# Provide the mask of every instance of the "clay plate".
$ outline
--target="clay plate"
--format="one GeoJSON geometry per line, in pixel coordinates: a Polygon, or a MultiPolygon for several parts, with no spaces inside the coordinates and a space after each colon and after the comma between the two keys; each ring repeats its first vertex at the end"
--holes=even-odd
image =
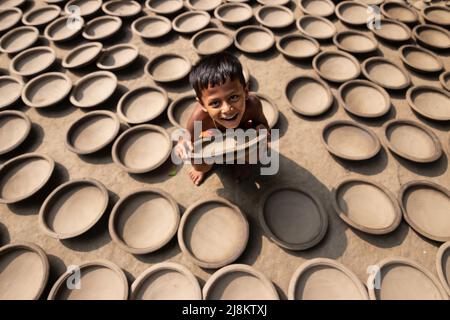
{"type": "Polygon", "coordinates": [[[336,28],[334,24],[330,21],[325,18],[319,16],[305,15],[298,19],[296,24],[299,31],[304,34],[318,40],[324,40],[332,38],[336,33],[336,28]]]}
{"type": "Polygon", "coordinates": [[[187,11],[177,16],[172,22],[172,26],[174,30],[182,34],[187,34],[187,35],[195,33],[207,27],[210,22],[211,18],[209,14],[205,11],[187,11]]]}
{"type": "Polygon", "coordinates": [[[279,38],[276,44],[277,49],[285,56],[292,59],[306,59],[310,58],[314,56],[320,52],[320,44],[314,39],[310,37],[299,34],[289,34],[279,38]]]}
{"type": "Polygon", "coordinates": [[[67,131],[65,143],[67,148],[74,153],[82,155],[91,154],[96,152],[104,148],[112,142],[118,135],[120,128],[120,122],[117,116],[112,112],[104,110],[100,110],[87,113],[72,124],[67,131]]]}
{"type": "Polygon", "coordinates": [[[46,253],[38,246],[31,243],[25,242],[6,245],[0,248],[0,270],[3,270],[0,274],[0,300],[38,300],[45,288],[48,279],[50,266],[46,253]]]}
{"type": "Polygon", "coordinates": [[[295,21],[293,12],[288,8],[283,6],[277,5],[265,5],[257,9],[255,13],[256,20],[265,27],[273,29],[279,29],[287,27],[295,21]]]}
{"type": "Polygon", "coordinates": [[[186,129],[189,120],[192,114],[195,109],[197,103],[195,94],[188,94],[175,100],[169,105],[168,112],[168,117],[170,121],[175,127],[184,128],[186,129]]]}
{"type": "Polygon", "coordinates": [[[345,30],[347,31],[338,32],[333,38],[333,43],[341,50],[348,52],[352,54],[360,54],[369,53],[374,51],[378,49],[378,41],[361,32],[353,30],[345,30]]]}
{"type": "Polygon", "coordinates": [[[170,20],[165,17],[159,16],[144,16],[134,21],[131,26],[133,32],[141,37],[145,39],[154,39],[162,37],[168,34],[172,29],[172,24],[170,20]]]}
{"type": "MultiPolygon", "coordinates": [[[[291,1],[289,0],[257,0],[258,3],[262,5],[286,5],[291,1]]],[[[244,0],[241,2],[246,2],[246,0],[244,0]]],[[[227,1],[230,2],[234,2],[232,1],[227,1]]]]}
{"type": "Polygon", "coordinates": [[[182,0],[147,0],[146,3],[146,7],[151,11],[157,14],[162,15],[170,15],[174,14],[179,11],[183,8],[184,4],[182,0]]]}
{"type": "Polygon", "coordinates": [[[102,40],[109,38],[115,34],[119,31],[122,25],[122,21],[120,18],[113,16],[101,16],[91,20],[86,24],[82,35],[85,39],[93,41],[97,41],[102,40]]]}
{"type": "Polygon", "coordinates": [[[318,54],[313,60],[313,67],[316,72],[323,78],[329,81],[340,83],[348,81],[357,78],[360,74],[361,70],[360,67],[360,63],[351,55],[345,52],[341,51],[325,51],[318,54]]]}
{"type": "Polygon", "coordinates": [[[44,34],[47,39],[56,42],[62,42],[70,40],[77,36],[82,30],[84,23],[84,19],[80,17],[76,20],[78,24],[70,28],[68,26],[72,18],[67,16],[63,16],[55,20],[46,27],[44,31],[44,34]]]}
{"type": "Polygon", "coordinates": [[[45,155],[34,153],[29,153],[21,155],[10,160],[3,164],[0,168],[0,203],[9,204],[18,202],[27,199],[39,191],[49,180],[53,172],[55,165],[54,160],[45,155]]]}
{"type": "Polygon", "coordinates": [[[99,57],[102,52],[103,46],[100,42],[91,42],[84,44],[80,45],[71,50],[64,58],[62,62],[62,67],[69,69],[74,69],[83,67],[89,64],[99,57]]]}
{"type": "Polygon", "coordinates": [[[266,95],[254,92],[252,94],[256,95],[259,99],[260,100],[262,105],[263,113],[268,123],[269,127],[269,128],[273,128],[278,121],[279,115],[278,107],[272,99],[266,95]]]}
{"type": "Polygon", "coordinates": [[[24,86],[22,81],[13,77],[9,76],[0,76],[0,110],[11,105],[17,101],[20,97],[22,92],[23,86],[24,86]]]}
{"type": "Polygon", "coordinates": [[[305,15],[315,15],[325,17],[332,15],[335,11],[335,6],[333,2],[329,0],[301,0],[298,2],[301,10],[305,15]]]}
{"type": "Polygon", "coordinates": [[[404,45],[399,49],[400,57],[405,64],[411,68],[417,71],[422,72],[439,72],[444,68],[443,64],[439,58],[432,52],[422,48],[418,46],[410,45],[404,45]]]}
{"type": "Polygon", "coordinates": [[[140,4],[136,1],[128,0],[115,0],[107,2],[102,5],[102,9],[106,14],[119,17],[125,18],[129,18],[135,16],[141,12],[142,8],[140,4]]]}
{"type": "Polygon", "coordinates": [[[12,8],[5,8],[0,10],[0,32],[3,32],[13,27],[21,20],[22,16],[22,10],[18,8],[14,7],[10,7],[12,8]]]}
{"type": "Polygon", "coordinates": [[[423,25],[417,25],[413,30],[413,37],[419,44],[424,46],[433,50],[450,50],[450,34],[448,31],[441,27],[433,25],[421,24],[423,25]]]}
{"type": "Polygon", "coordinates": [[[214,16],[224,24],[233,25],[238,25],[243,24],[248,21],[253,17],[253,13],[252,9],[248,4],[244,3],[225,3],[218,7],[214,11],[214,16]]]}
{"type": "Polygon", "coordinates": [[[102,0],[70,0],[65,6],[65,10],[66,14],[70,15],[71,14],[77,14],[82,17],[86,17],[92,15],[97,12],[101,8],[102,4],[102,0]],[[71,12],[70,7],[72,6],[77,6],[79,9],[75,12],[71,12]]]}
{"type": "Polygon", "coordinates": [[[450,27],[450,8],[442,6],[443,5],[433,5],[426,7],[422,10],[422,14],[426,22],[435,24],[439,25],[443,27],[450,27]]]}
{"type": "Polygon", "coordinates": [[[381,12],[385,17],[390,19],[397,20],[406,24],[413,24],[418,22],[419,17],[417,13],[414,9],[407,5],[401,2],[396,2],[392,1],[390,2],[386,2],[381,5],[381,12]]]}
{"type": "Polygon", "coordinates": [[[449,247],[450,249],[450,242],[447,242],[441,245],[436,255],[436,268],[439,279],[442,285],[450,297],[450,252],[449,247]]]}
{"type": "Polygon", "coordinates": [[[122,69],[128,66],[134,62],[139,56],[139,51],[137,47],[133,45],[129,44],[118,44],[107,49],[103,51],[103,53],[100,57],[97,62],[97,67],[102,70],[115,71],[122,69]]]}
{"type": "Polygon", "coordinates": [[[201,31],[194,35],[191,40],[191,44],[195,51],[200,55],[209,55],[221,52],[229,48],[233,43],[233,38],[227,31],[215,28],[210,28],[201,31]]]}
{"type": "Polygon", "coordinates": [[[39,7],[31,10],[24,14],[22,18],[22,24],[29,26],[40,27],[45,25],[49,23],[59,17],[61,10],[57,5],[47,5],[45,6],[39,7]]]}
{"type": "Polygon", "coordinates": [[[406,96],[408,103],[412,109],[421,115],[429,119],[439,121],[450,121],[450,93],[440,88],[432,86],[414,86],[407,91],[406,96]]]}
{"type": "Polygon", "coordinates": [[[5,154],[13,150],[22,144],[29,134],[31,129],[31,121],[25,113],[18,111],[14,111],[6,111],[0,112],[0,155],[5,154]]]}
{"type": "Polygon", "coordinates": [[[112,73],[108,71],[98,71],[86,75],[76,82],[72,91],[70,98],[71,103],[76,106],[82,108],[91,108],[97,106],[110,98],[116,89],[117,85],[117,77],[112,73]]]}
{"type": "Polygon", "coordinates": [[[202,293],[198,282],[195,276],[185,267],[177,263],[169,262],[162,262],[164,263],[159,263],[147,269],[141,274],[136,279],[131,286],[130,300],[202,300],[202,293]]]}
{"type": "Polygon", "coordinates": [[[29,81],[24,87],[22,94],[22,100],[27,105],[34,108],[42,108],[52,106],[60,102],[67,97],[72,87],[72,83],[69,77],[63,73],[55,72],[49,72],[38,76],[29,81]]]}
{"type": "Polygon", "coordinates": [[[368,5],[364,3],[355,1],[341,1],[336,7],[335,12],[337,17],[343,22],[349,25],[354,26],[361,26],[366,25],[370,18],[370,14],[368,9],[368,5]]]}
{"type": "Polygon", "coordinates": [[[227,200],[218,197],[199,201],[189,206],[184,213],[181,219],[178,231],[178,242],[183,253],[188,257],[196,264],[204,268],[219,268],[229,264],[236,260],[243,252],[247,244],[249,233],[249,226],[246,218],[239,208],[227,200]]]}
{"type": "Polygon", "coordinates": [[[153,125],[139,125],[127,130],[118,137],[113,146],[112,156],[115,163],[125,171],[131,173],[145,173],[154,170],[165,162],[171,154],[172,144],[168,133],[163,128],[153,125]]]}
{"type": "Polygon", "coordinates": [[[403,23],[396,20],[387,19],[381,18],[379,24],[380,22],[380,28],[376,28],[375,29],[373,19],[369,25],[369,29],[377,36],[383,40],[389,42],[405,42],[411,38],[411,31],[407,25],[403,23]]]}
{"type": "Polygon", "coordinates": [[[27,77],[34,76],[46,70],[51,66],[52,66],[56,59],[56,55],[54,50],[47,46],[40,46],[31,48],[24,51],[15,56],[11,61],[10,66],[10,71],[15,74],[20,76],[27,77]]]}
{"type": "Polygon", "coordinates": [[[0,39],[0,52],[11,54],[17,53],[22,51],[30,47],[37,41],[39,36],[39,32],[37,28],[28,26],[22,26],[13,29],[3,35],[0,39]]]}
{"type": "Polygon", "coordinates": [[[268,29],[264,27],[258,26],[245,26],[238,29],[235,34],[234,39],[235,46],[240,50],[247,53],[261,53],[268,50],[274,45],[275,41],[274,34],[268,29]]]}
{"type": "Polygon", "coordinates": [[[120,199],[113,208],[109,220],[109,232],[112,238],[119,247],[125,251],[134,254],[147,254],[158,250],[167,244],[177,232],[180,219],[180,214],[177,202],[173,199],[171,195],[159,189],[147,188],[135,191],[120,199]]]}
{"type": "Polygon", "coordinates": [[[372,57],[364,61],[361,66],[364,76],[369,80],[373,82],[386,89],[397,90],[405,89],[407,87],[411,84],[411,80],[409,74],[402,69],[393,62],[387,59],[380,57],[372,57]]]}
{"type": "Polygon", "coordinates": [[[222,0],[187,0],[186,2],[186,6],[191,9],[194,10],[208,11],[212,11],[222,4],[222,0]]]}
{"type": "Polygon", "coordinates": [[[184,78],[190,73],[192,66],[190,60],[186,57],[179,54],[173,53],[165,53],[157,56],[150,60],[145,67],[145,71],[151,76],[154,81],[163,83],[174,82],[180,80],[184,78]]]}
{"type": "Polygon", "coordinates": [[[339,262],[325,258],[316,258],[302,264],[294,273],[289,284],[288,295],[288,300],[368,300],[368,296],[367,291],[363,284],[353,272],[339,262]]]}
{"type": "Polygon", "coordinates": [[[441,74],[439,78],[440,82],[443,87],[444,88],[448,91],[450,91],[450,71],[446,71],[441,74]]]}

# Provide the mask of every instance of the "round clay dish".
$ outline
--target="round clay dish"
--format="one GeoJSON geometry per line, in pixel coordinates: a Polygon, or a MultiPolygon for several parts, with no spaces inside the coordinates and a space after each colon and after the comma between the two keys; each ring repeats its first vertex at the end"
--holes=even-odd
{"type": "Polygon", "coordinates": [[[65,6],[65,12],[69,15],[75,13],[82,17],[85,17],[90,16],[97,12],[101,8],[102,4],[102,0],[70,0],[65,6]],[[78,7],[76,12],[72,11],[71,10],[71,6],[76,6],[78,7]]]}
{"type": "Polygon", "coordinates": [[[33,9],[24,14],[22,18],[22,22],[24,25],[38,27],[44,26],[59,17],[61,10],[57,5],[47,5],[33,9]]]}
{"type": "Polygon", "coordinates": [[[182,9],[184,5],[183,1],[181,0],[147,0],[146,3],[146,7],[151,11],[157,14],[162,15],[171,15],[176,13],[182,9]]]}
{"type": "Polygon", "coordinates": [[[366,25],[370,18],[370,14],[368,9],[368,5],[361,2],[355,1],[341,1],[336,7],[335,12],[337,17],[343,22],[351,26],[361,26],[366,25]]]}
{"type": "Polygon", "coordinates": [[[15,149],[23,143],[28,136],[30,132],[31,128],[31,122],[27,115],[23,112],[10,110],[11,111],[6,111],[0,112],[0,155],[5,154],[15,149]]]}
{"type": "Polygon", "coordinates": [[[236,260],[243,252],[247,244],[249,233],[249,226],[246,218],[239,208],[227,200],[218,197],[199,201],[189,206],[184,213],[181,219],[178,231],[178,242],[183,253],[191,259],[196,264],[204,268],[219,268],[229,264],[236,260]]]}
{"type": "Polygon", "coordinates": [[[216,8],[222,4],[222,0],[187,0],[186,2],[186,6],[192,10],[207,11],[207,12],[215,10],[216,8]]]}
{"type": "Polygon", "coordinates": [[[377,36],[383,40],[389,42],[405,42],[411,38],[411,32],[408,26],[405,24],[396,20],[387,19],[381,18],[379,22],[380,24],[380,28],[375,28],[373,19],[369,24],[369,29],[377,36]]]}
{"type": "Polygon", "coordinates": [[[168,18],[160,16],[144,16],[134,21],[131,26],[133,32],[141,37],[145,39],[156,39],[164,36],[168,34],[172,29],[172,23],[168,18]]]}
{"type": "Polygon", "coordinates": [[[115,71],[125,68],[132,64],[139,56],[139,51],[137,47],[133,45],[129,44],[118,44],[107,49],[103,51],[103,53],[100,57],[97,62],[97,67],[102,70],[115,71]]]}
{"type": "Polygon", "coordinates": [[[450,93],[440,88],[432,86],[414,86],[407,91],[406,96],[408,103],[412,109],[424,117],[432,120],[441,121],[450,121],[450,93]]]}
{"type": "Polygon", "coordinates": [[[2,0],[1,3],[2,7],[6,8],[6,9],[14,7],[19,7],[23,5],[24,4],[26,0],[2,0]]]}
{"type": "Polygon", "coordinates": [[[148,62],[145,67],[145,71],[151,76],[154,81],[163,83],[174,82],[180,80],[184,78],[190,73],[192,66],[190,60],[186,57],[179,54],[173,53],[165,53],[157,56],[148,62]]]}
{"type": "Polygon", "coordinates": [[[233,37],[223,30],[215,28],[209,28],[201,31],[194,35],[191,40],[191,44],[195,51],[200,55],[209,55],[217,53],[224,51],[230,47],[233,43],[233,37]]]}
{"type": "Polygon", "coordinates": [[[72,91],[70,98],[71,103],[76,106],[82,108],[90,108],[95,107],[109,99],[117,88],[117,77],[112,73],[108,71],[98,71],[89,74],[83,77],[76,82],[72,91]]]}
{"type": "Polygon", "coordinates": [[[450,296],[450,249],[449,251],[450,246],[450,242],[447,242],[441,245],[436,255],[436,268],[439,280],[449,296],[450,296]]]}
{"type": "Polygon", "coordinates": [[[0,52],[11,54],[14,54],[22,51],[30,47],[37,41],[39,36],[39,32],[37,28],[28,26],[23,26],[15,28],[3,35],[0,39],[0,52]]]}
{"type": "Polygon", "coordinates": [[[268,123],[270,129],[273,128],[278,121],[279,115],[278,107],[272,99],[266,95],[254,92],[252,94],[256,95],[260,101],[262,105],[262,107],[263,113],[268,123]]]}
{"type": "Polygon", "coordinates": [[[34,76],[46,70],[51,66],[52,66],[56,59],[55,51],[51,48],[47,46],[40,46],[31,48],[24,51],[15,56],[11,61],[10,66],[10,71],[15,74],[20,76],[27,77],[34,76]]]}
{"type": "Polygon", "coordinates": [[[133,17],[140,13],[142,9],[141,5],[137,1],[127,0],[116,0],[107,2],[102,5],[102,9],[106,14],[123,18],[128,18],[133,17]]]}
{"type": "Polygon", "coordinates": [[[450,8],[440,5],[433,5],[426,7],[422,10],[422,14],[426,22],[436,24],[446,28],[450,27],[450,8]]]}
{"type": "Polygon", "coordinates": [[[444,67],[444,66],[440,59],[432,52],[422,48],[418,46],[410,45],[404,45],[399,49],[400,57],[405,64],[409,67],[417,71],[422,72],[430,72],[432,73],[441,71],[444,67]]]}
{"type": "Polygon", "coordinates": [[[306,15],[301,17],[297,21],[297,27],[300,32],[317,40],[326,40],[332,38],[336,33],[336,28],[334,24],[330,21],[325,18],[318,16],[306,15]]]}
{"type": "Polygon", "coordinates": [[[333,14],[335,10],[335,6],[333,2],[329,0],[301,0],[298,2],[301,10],[305,15],[315,15],[325,17],[329,16],[333,14]]]}
{"type": "Polygon", "coordinates": [[[18,8],[14,7],[10,7],[12,8],[5,8],[0,10],[0,32],[3,32],[8,30],[13,27],[21,20],[22,16],[22,10],[18,8]]]}
{"type": "Polygon", "coordinates": [[[261,53],[268,50],[274,45],[275,41],[274,34],[268,29],[264,27],[258,26],[245,26],[238,29],[235,34],[234,41],[236,47],[243,52],[255,54],[256,53],[261,53]]]}
{"type": "Polygon", "coordinates": [[[0,109],[6,108],[16,102],[21,96],[22,90],[24,85],[22,81],[16,78],[9,76],[0,76],[0,109]]]}
{"type": "Polygon", "coordinates": [[[80,17],[76,19],[77,24],[71,27],[69,27],[72,18],[67,16],[63,16],[55,20],[48,25],[47,26],[44,31],[44,34],[47,39],[54,42],[61,42],[68,41],[72,39],[78,35],[82,30],[84,23],[84,19],[80,17]]]}
{"type": "Polygon", "coordinates": [[[73,49],[66,55],[62,61],[62,67],[69,69],[74,69],[83,67],[91,63],[99,57],[102,52],[103,46],[100,42],[88,42],[90,43],[83,44],[78,46],[73,49]]]}
{"type": "Polygon", "coordinates": [[[423,25],[417,25],[413,30],[413,37],[419,44],[431,49],[432,50],[450,50],[450,33],[443,28],[435,25],[421,24],[423,25]]]}
{"type": "Polygon", "coordinates": [[[405,3],[399,2],[389,1],[391,2],[386,2],[381,5],[381,12],[385,17],[393,20],[397,20],[403,23],[408,24],[414,24],[418,22],[419,17],[416,11],[405,3]]]}
{"type": "Polygon", "coordinates": [[[298,34],[289,34],[282,37],[277,41],[276,46],[279,51],[285,56],[292,59],[306,59],[310,58],[314,56],[320,52],[320,44],[314,39],[310,37],[304,35],[298,34]]]}
{"type": "Polygon", "coordinates": [[[122,25],[122,21],[120,18],[113,16],[109,16],[101,16],[93,19],[86,23],[82,36],[86,39],[92,41],[96,41],[103,40],[109,38],[115,34],[119,31],[122,25]]]}
{"type": "Polygon", "coordinates": [[[120,199],[113,208],[109,220],[109,232],[112,238],[120,248],[127,252],[134,254],[147,254],[158,250],[167,244],[177,232],[180,219],[180,214],[178,205],[174,199],[167,193],[159,189],[147,188],[135,191],[120,199]]]}
{"type": "MultiPolygon", "coordinates": [[[[262,5],[286,5],[291,1],[289,0],[257,0],[258,3],[262,5]]],[[[246,0],[244,0],[241,2],[246,2],[246,0]]],[[[227,1],[230,2],[234,2],[232,1],[227,1]]]]}
{"type": "Polygon", "coordinates": [[[177,16],[172,22],[172,28],[176,31],[182,34],[186,34],[188,35],[193,34],[207,27],[210,22],[211,18],[209,14],[205,11],[187,11],[177,16]]]}
{"type": "Polygon", "coordinates": [[[329,81],[334,82],[340,83],[355,79],[359,76],[361,71],[360,67],[360,63],[351,55],[345,52],[341,51],[323,51],[316,56],[313,60],[313,67],[315,71],[319,74],[319,76],[329,81]]]}
{"type": "Polygon", "coordinates": [[[48,73],[45,73],[34,78],[25,85],[22,92],[22,99],[24,103],[30,107],[37,108],[42,108],[52,106],[60,102],[66,98],[72,88],[72,83],[69,77],[63,73],[55,72],[48,73]]]}
{"type": "Polygon", "coordinates": [[[264,26],[271,29],[279,29],[287,27],[291,25],[295,20],[293,12],[288,8],[284,6],[276,5],[266,5],[262,6],[256,10],[255,15],[257,21],[264,26]]]}
{"type": "Polygon", "coordinates": [[[448,91],[450,91],[450,71],[446,71],[441,74],[439,78],[440,82],[443,87],[444,88],[448,91]]]}
{"type": "Polygon", "coordinates": [[[345,30],[347,31],[338,32],[333,38],[333,42],[337,47],[339,49],[348,52],[352,54],[363,54],[372,52],[378,49],[378,41],[361,32],[353,30],[345,30]]]}
{"type": "Polygon", "coordinates": [[[177,99],[172,102],[169,106],[167,114],[170,121],[175,127],[182,128],[186,129],[189,120],[194,111],[197,104],[196,95],[194,94],[188,94],[177,99]]]}
{"type": "Polygon", "coordinates": [[[369,80],[382,87],[386,89],[395,90],[399,90],[404,89],[410,85],[411,81],[410,77],[407,72],[402,69],[393,62],[387,59],[380,57],[372,57],[364,61],[361,66],[364,76],[369,80]]]}
{"type": "Polygon", "coordinates": [[[253,17],[253,13],[252,9],[248,4],[242,3],[226,3],[221,5],[214,10],[214,16],[224,24],[233,25],[238,25],[243,24],[248,21],[253,17]]]}

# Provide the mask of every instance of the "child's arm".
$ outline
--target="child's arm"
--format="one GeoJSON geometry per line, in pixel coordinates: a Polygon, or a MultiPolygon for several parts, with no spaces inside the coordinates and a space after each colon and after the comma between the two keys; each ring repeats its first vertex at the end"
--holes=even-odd
{"type": "Polygon", "coordinates": [[[265,129],[270,130],[268,122],[263,112],[263,109],[262,104],[260,100],[257,96],[253,96],[249,99],[255,100],[253,101],[252,101],[254,105],[254,114],[252,118],[253,126],[256,129],[265,129]]]}

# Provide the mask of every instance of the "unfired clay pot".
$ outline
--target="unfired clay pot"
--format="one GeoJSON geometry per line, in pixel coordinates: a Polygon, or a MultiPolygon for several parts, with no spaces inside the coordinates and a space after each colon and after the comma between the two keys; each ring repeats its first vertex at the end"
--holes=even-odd
{"type": "Polygon", "coordinates": [[[75,84],[70,97],[70,102],[74,105],[81,108],[91,108],[99,105],[111,97],[117,87],[117,77],[112,73],[108,71],[98,71],[86,75],[78,80],[75,84]]]}
{"type": "Polygon", "coordinates": [[[366,25],[368,22],[370,17],[370,13],[368,9],[368,5],[361,2],[355,1],[341,1],[336,7],[335,12],[337,17],[343,22],[349,25],[354,26],[359,26],[366,25]]]}
{"type": "Polygon", "coordinates": [[[21,76],[25,77],[29,77],[34,76],[46,70],[51,67],[54,63],[56,59],[56,55],[53,49],[44,45],[39,47],[34,47],[26,50],[17,55],[11,60],[10,67],[10,71],[15,74],[21,76]]]}
{"type": "Polygon", "coordinates": [[[105,15],[106,16],[101,16],[93,19],[87,22],[85,26],[84,30],[82,34],[85,39],[92,41],[97,41],[106,39],[111,37],[119,31],[122,25],[122,20],[117,17],[105,15]]]}
{"type": "Polygon", "coordinates": [[[301,33],[320,41],[322,40],[326,40],[331,38],[335,35],[336,31],[336,27],[332,22],[327,19],[320,16],[307,15],[300,17],[297,21],[297,27],[301,33]]]}
{"type": "Polygon", "coordinates": [[[64,100],[72,89],[72,83],[69,77],[65,74],[57,72],[49,72],[38,76],[29,81],[24,87],[21,95],[24,103],[30,107],[39,108],[50,107],[64,100]]]}
{"type": "Polygon", "coordinates": [[[24,86],[22,81],[16,78],[9,76],[0,76],[0,109],[6,108],[14,103],[21,97],[22,91],[24,86]]]}
{"type": "Polygon", "coordinates": [[[127,67],[131,65],[139,56],[139,51],[137,47],[133,45],[129,44],[119,44],[111,47],[103,51],[103,53],[100,57],[97,62],[97,67],[100,69],[110,71],[116,71],[127,67]]]}
{"type": "Polygon", "coordinates": [[[380,57],[372,57],[364,61],[361,66],[364,76],[369,80],[373,82],[386,89],[395,90],[399,90],[404,89],[411,84],[411,80],[409,74],[390,60],[380,57]]]}
{"type": "Polygon", "coordinates": [[[264,27],[250,25],[252,26],[245,26],[238,29],[235,34],[234,39],[235,46],[240,50],[247,53],[253,53],[251,54],[261,53],[268,50],[275,44],[275,40],[274,35],[270,30],[264,27]]]}
{"type": "Polygon", "coordinates": [[[441,27],[434,25],[423,24],[421,25],[417,25],[413,30],[413,36],[416,41],[421,45],[431,49],[432,50],[446,50],[450,49],[450,33],[445,29],[441,27]]]}
{"type": "Polygon", "coordinates": [[[69,26],[71,22],[72,17],[64,16],[59,18],[48,24],[44,31],[44,34],[47,39],[56,42],[62,42],[70,40],[77,36],[82,30],[84,23],[84,19],[80,17],[77,19],[76,23],[70,27],[69,26]]]}
{"type": "Polygon", "coordinates": [[[140,13],[142,9],[141,5],[137,1],[127,0],[115,0],[113,1],[108,1],[102,5],[102,9],[106,14],[123,18],[128,18],[133,17],[140,13]]]}
{"type": "Polygon", "coordinates": [[[194,110],[197,103],[195,94],[187,94],[173,101],[170,105],[167,112],[170,122],[175,126],[181,128],[187,128],[188,121],[190,118],[194,110]]]}
{"type": "Polygon", "coordinates": [[[30,120],[26,114],[20,111],[11,110],[7,111],[0,112],[0,155],[10,152],[22,144],[28,136],[30,132],[32,124],[30,120]]]}
{"type": "Polygon", "coordinates": [[[419,17],[416,10],[404,3],[400,2],[389,1],[391,2],[386,2],[381,5],[381,13],[386,17],[390,19],[397,20],[404,23],[409,24],[413,24],[418,22],[419,17]]]}
{"type": "Polygon", "coordinates": [[[3,35],[0,39],[0,52],[11,54],[14,54],[22,51],[30,47],[37,41],[39,36],[39,32],[37,28],[29,26],[22,26],[13,29],[3,35]]]}
{"type": "Polygon", "coordinates": [[[289,34],[282,37],[277,41],[276,45],[278,50],[284,55],[289,58],[294,59],[306,59],[310,58],[314,56],[320,52],[320,44],[314,39],[310,37],[304,35],[298,34],[289,34]]]}
{"type": "Polygon", "coordinates": [[[414,86],[407,91],[406,96],[408,103],[412,109],[421,115],[429,119],[439,121],[446,121],[450,120],[450,92],[434,86],[414,86]]]}
{"type": "Polygon", "coordinates": [[[446,71],[441,74],[439,78],[440,82],[444,89],[447,89],[445,90],[450,91],[450,71],[446,71]]]}
{"type": "Polygon", "coordinates": [[[14,7],[10,7],[12,8],[2,8],[0,11],[0,32],[3,32],[8,30],[13,27],[21,20],[22,16],[22,10],[18,8],[14,7]]]}
{"type": "Polygon", "coordinates": [[[182,0],[147,0],[146,3],[146,7],[151,11],[159,15],[171,15],[176,13],[182,9],[184,5],[182,0]]]}
{"type": "Polygon", "coordinates": [[[190,60],[186,57],[176,53],[164,53],[159,55],[158,55],[149,61],[145,67],[145,70],[150,77],[152,77],[154,81],[163,83],[174,82],[180,80],[184,78],[190,73],[192,66],[190,60]]]}
{"type": "Polygon", "coordinates": [[[253,92],[252,94],[255,94],[259,99],[262,105],[262,107],[263,113],[268,123],[269,127],[269,128],[273,128],[276,124],[278,122],[279,114],[278,108],[274,101],[268,96],[260,93],[253,92]]]}
{"type": "Polygon", "coordinates": [[[405,64],[409,67],[417,71],[422,72],[430,72],[432,73],[441,71],[444,67],[442,61],[435,54],[428,50],[422,48],[418,46],[410,45],[406,45],[399,48],[400,57],[405,64]]]}
{"type": "Polygon", "coordinates": [[[78,46],[73,49],[68,53],[67,53],[62,61],[62,66],[67,69],[74,69],[83,67],[91,63],[96,59],[97,59],[102,52],[103,46],[100,42],[88,42],[90,43],[83,44],[78,46]]]}
{"type": "Polygon", "coordinates": [[[436,268],[439,279],[442,285],[450,297],[450,252],[449,247],[450,249],[450,242],[447,242],[441,245],[436,255],[436,268]]]}
{"type": "Polygon", "coordinates": [[[145,39],[154,39],[162,37],[168,34],[172,29],[172,25],[171,21],[167,18],[162,16],[156,16],[145,16],[138,19],[133,22],[131,26],[133,32],[138,35],[145,39]]]}
{"type": "Polygon", "coordinates": [[[316,72],[323,78],[329,81],[340,83],[348,81],[354,79],[358,77],[361,71],[360,65],[358,61],[351,55],[345,52],[341,51],[323,51],[316,56],[313,60],[313,67],[316,72]]]}
{"type": "Polygon", "coordinates": [[[45,25],[49,23],[59,17],[61,10],[57,5],[48,5],[46,6],[42,6],[31,10],[24,14],[22,18],[22,24],[29,26],[40,27],[45,25]]]}
{"type": "Polygon", "coordinates": [[[258,8],[255,14],[256,19],[259,23],[268,28],[273,29],[279,29],[287,27],[292,24],[295,20],[293,12],[288,8],[284,6],[276,5],[266,5],[258,8]]]}
{"type": "Polygon", "coordinates": [[[427,7],[422,10],[422,14],[426,22],[439,25],[443,27],[448,28],[450,25],[450,8],[440,5],[432,5],[427,7]]]}
{"type": "Polygon", "coordinates": [[[362,54],[372,52],[378,49],[378,41],[361,32],[353,30],[345,30],[347,31],[338,32],[333,38],[333,43],[341,50],[348,52],[352,54],[362,54]]]}
{"type": "Polygon", "coordinates": [[[248,4],[244,3],[225,3],[217,7],[214,11],[214,16],[224,24],[233,25],[239,25],[243,24],[248,21],[253,17],[253,13],[252,9],[248,4]]]}
{"type": "Polygon", "coordinates": [[[193,34],[207,27],[210,22],[211,18],[209,14],[205,11],[187,11],[177,16],[172,22],[172,26],[174,30],[182,34],[193,34]]]}
{"type": "Polygon", "coordinates": [[[305,15],[317,15],[325,17],[329,16],[333,14],[335,10],[335,6],[333,2],[329,0],[300,0],[298,3],[300,8],[305,15]]]}
{"type": "Polygon", "coordinates": [[[79,14],[82,17],[86,17],[92,15],[97,12],[101,8],[103,0],[72,0],[68,2],[67,2],[65,6],[65,12],[70,15],[74,13],[73,8],[70,7],[72,6],[76,6],[79,8],[78,9],[75,13],[79,14]],[[71,11],[72,8],[72,13],[71,11]]]}
{"type": "Polygon", "coordinates": [[[187,0],[185,3],[187,7],[193,10],[210,11],[212,11],[222,4],[222,0],[187,0]]]}
{"type": "Polygon", "coordinates": [[[191,40],[191,44],[195,51],[200,55],[209,55],[220,52],[224,51],[230,47],[233,43],[233,38],[227,31],[220,29],[214,28],[210,28],[201,31],[194,35],[191,40]]]}

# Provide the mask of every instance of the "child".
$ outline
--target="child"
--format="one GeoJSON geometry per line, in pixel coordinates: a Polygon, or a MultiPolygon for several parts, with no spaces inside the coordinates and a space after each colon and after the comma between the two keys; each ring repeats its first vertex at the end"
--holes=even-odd
{"type": "MultiPolygon", "coordinates": [[[[194,141],[200,138],[211,136],[212,132],[208,129],[217,129],[223,132],[227,129],[233,129],[240,128],[245,130],[251,128],[258,130],[263,129],[270,130],[267,120],[263,114],[262,105],[257,96],[249,93],[242,71],[242,66],[238,59],[229,53],[224,52],[205,57],[196,64],[190,74],[190,82],[196,93],[197,97],[197,104],[187,124],[187,129],[191,137],[190,145],[191,149],[194,141]],[[200,121],[202,125],[202,132],[199,138],[194,136],[194,121],[200,121]]],[[[189,172],[189,176],[196,185],[200,185],[204,178],[206,173],[212,169],[212,165],[206,164],[193,164],[189,172]]],[[[180,147],[176,153],[182,158],[186,155],[180,147]]],[[[179,146],[185,142],[180,141],[179,146]]]]}

